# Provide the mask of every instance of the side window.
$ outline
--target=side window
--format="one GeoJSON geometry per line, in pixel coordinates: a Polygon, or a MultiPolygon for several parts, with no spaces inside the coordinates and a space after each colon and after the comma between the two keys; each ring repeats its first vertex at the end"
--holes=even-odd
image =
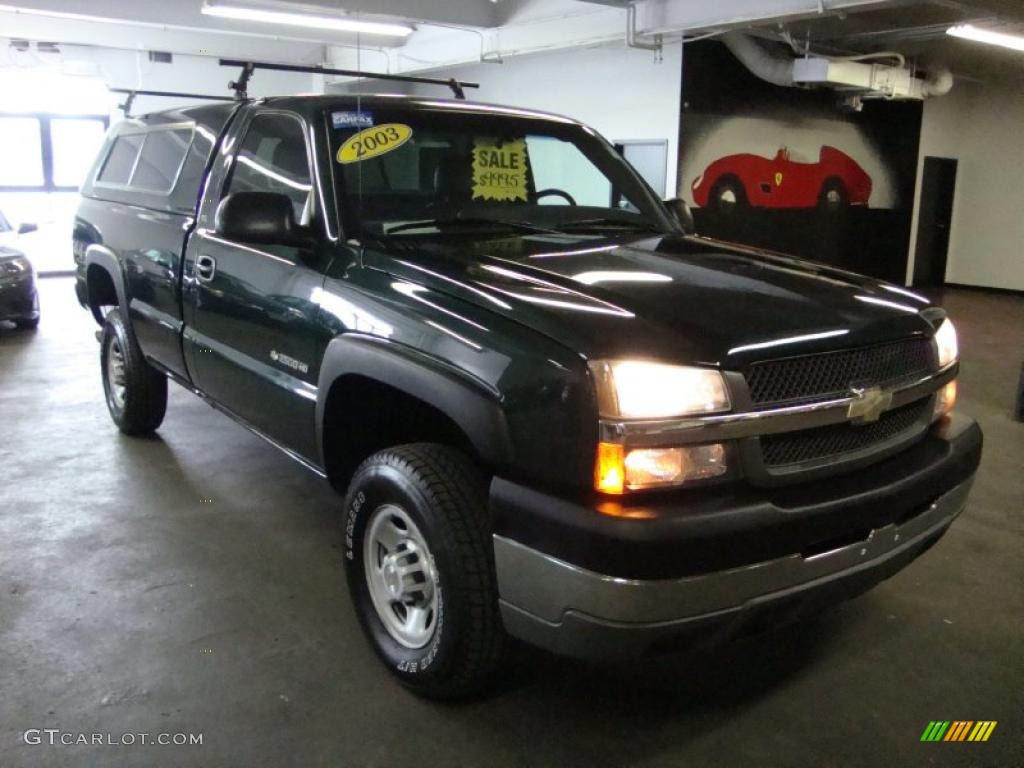
{"type": "Polygon", "coordinates": [[[127,185],[144,138],[143,134],[129,134],[119,136],[115,139],[97,180],[103,183],[127,185]]]}
{"type": "Polygon", "coordinates": [[[296,218],[300,223],[309,224],[311,220],[311,184],[305,136],[300,122],[291,116],[275,114],[257,115],[249,126],[235,157],[233,168],[224,190],[224,195],[246,191],[274,192],[287,195],[292,201],[296,218]]]}
{"type": "Polygon", "coordinates": [[[140,157],[130,181],[131,187],[162,193],[169,192],[176,178],[192,139],[192,128],[174,128],[176,129],[150,131],[146,134],[140,157]]]}

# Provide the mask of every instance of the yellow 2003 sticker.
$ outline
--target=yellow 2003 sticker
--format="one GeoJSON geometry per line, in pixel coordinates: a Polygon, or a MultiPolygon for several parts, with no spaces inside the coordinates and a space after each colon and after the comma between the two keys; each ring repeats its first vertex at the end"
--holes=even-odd
{"type": "Polygon", "coordinates": [[[395,123],[387,123],[362,130],[346,140],[337,153],[337,162],[344,164],[359,162],[385,154],[394,150],[401,146],[413,136],[413,129],[407,125],[395,123]]]}

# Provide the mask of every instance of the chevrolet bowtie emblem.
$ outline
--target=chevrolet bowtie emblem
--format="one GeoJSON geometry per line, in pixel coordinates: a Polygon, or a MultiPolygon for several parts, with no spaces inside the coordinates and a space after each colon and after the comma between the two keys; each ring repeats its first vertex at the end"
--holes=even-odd
{"type": "Polygon", "coordinates": [[[880,417],[891,405],[893,398],[893,392],[883,390],[879,387],[873,387],[865,389],[851,388],[853,398],[848,407],[847,417],[853,424],[865,424],[878,421],[880,417]]]}

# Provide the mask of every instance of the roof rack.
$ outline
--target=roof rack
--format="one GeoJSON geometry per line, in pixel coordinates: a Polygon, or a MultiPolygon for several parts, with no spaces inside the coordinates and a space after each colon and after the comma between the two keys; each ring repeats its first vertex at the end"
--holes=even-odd
{"type": "Polygon", "coordinates": [[[141,89],[117,88],[109,88],[109,92],[127,94],[125,102],[118,107],[124,112],[125,117],[130,117],[130,112],[135,98],[140,95],[149,96],[198,99],[220,101],[235,101],[234,97],[230,96],[202,94],[141,89]]]}
{"type": "Polygon", "coordinates": [[[317,65],[297,65],[227,59],[219,59],[219,65],[241,67],[242,71],[238,79],[229,83],[229,87],[234,90],[237,99],[248,99],[248,83],[256,69],[369,78],[374,79],[435,85],[441,85],[451,88],[456,99],[465,99],[464,88],[480,88],[479,83],[462,81],[452,78],[447,80],[441,79],[340,69],[328,68],[317,65]]]}

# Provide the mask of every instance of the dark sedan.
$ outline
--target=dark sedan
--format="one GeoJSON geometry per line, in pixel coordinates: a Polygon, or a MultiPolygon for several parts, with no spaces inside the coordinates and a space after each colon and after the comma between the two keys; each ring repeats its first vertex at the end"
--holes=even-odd
{"type": "Polygon", "coordinates": [[[34,269],[26,256],[20,251],[0,245],[0,321],[13,321],[19,329],[33,329],[37,327],[40,319],[39,302],[36,287],[34,269]]]}

